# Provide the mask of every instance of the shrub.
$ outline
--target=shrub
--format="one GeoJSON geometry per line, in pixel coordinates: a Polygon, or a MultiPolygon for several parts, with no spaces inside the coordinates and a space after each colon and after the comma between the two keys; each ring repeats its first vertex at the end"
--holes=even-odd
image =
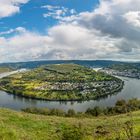
{"type": "Polygon", "coordinates": [[[69,109],[66,115],[68,117],[72,117],[76,116],[76,114],[74,110],[73,109],[69,109]]]}
{"type": "Polygon", "coordinates": [[[85,113],[89,115],[96,116],[98,116],[103,113],[102,109],[97,106],[92,109],[88,108],[90,109],[87,109],[87,111],[85,113]]]}
{"type": "Polygon", "coordinates": [[[49,113],[49,115],[64,116],[65,114],[66,113],[62,110],[58,109],[51,109],[49,113]]]}
{"type": "Polygon", "coordinates": [[[93,108],[89,108],[85,111],[87,112],[80,113],[76,113],[73,109],[70,109],[66,112],[62,110],[58,109],[54,109],[40,108],[28,108],[22,109],[22,111],[30,113],[46,115],[54,115],[58,116],[75,117],[96,116],[98,116],[102,114],[107,115],[112,115],[126,113],[132,111],[139,110],[140,108],[140,100],[136,99],[132,99],[127,102],[124,100],[118,100],[115,105],[116,106],[112,107],[101,108],[97,106],[93,108]]]}
{"type": "Polygon", "coordinates": [[[121,114],[121,113],[125,113],[128,112],[128,109],[126,101],[122,99],[123,100],[118,100],[115,105],[115,112],[121,114]]]}
{"type": "Polygon", "coordinates": [[[132,120],[130,121],[126,121],[124,125],[124,130],[126,135],[128,139],[129,140],[134,140],[134,130],[133,121],[132,120]]]}
{"type": "Polygon", "coordinates": [[[85,134],[85,132],[81,125],[79,124],[78,126],[74,125],[75,126],[68,127],[63,131],[62,140],[84,140],[85,134]]]}
{"type": "Polygon", "coordinates": [[[129,111],[132,111],[140,109],[140,100],[139,100],[136,98],[132,99],[131,98],[128,102],[128,107],[129,111]]]}

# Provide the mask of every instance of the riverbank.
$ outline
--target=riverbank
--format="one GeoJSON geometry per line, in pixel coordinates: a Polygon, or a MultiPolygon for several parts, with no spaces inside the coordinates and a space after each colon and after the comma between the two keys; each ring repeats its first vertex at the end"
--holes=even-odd
{"type": "MultiPolygon", "coordinates": [[[[54,102],[54,101],[58,102],[62,102],[65,101],[63,102],[72,101],[70,102],[77,101],[85,101],[96,100],[107,97],[108,96],[112,96],[110,95],[116,94],[122,90],[124,85],[124,81],[121,81],[117,88],[116,88],[109,92],[105,92],[105,93],[98,95],[97,93],[97,96],[91,98],[85,99],[86,98],[80,99],[47,99],[43,98],[30,95],[26,95],[21,93],[11,92],[13,91],[3,88],[5,87],[0,87],[0,90],[7,92],[9,94],[15,95],[21,97],[28,99],[38,100],[43,101],[47,101],[54,102]]],[[[66,91],[61,91],[64,92],[68,92],[66,91]]]]}
{"type": "Polygon", "coordinates": [[[94,108],[95,106],[104,107],[110,107],[114,106],[115,102],[118,100],[123,99],[128,100],[133,98],[137,98],[140,99],[140,93],[139,95],[140,87],[140,80],[128,78],[118,77],[120,78],[124,81],[124,85],[123,89],[119,92],[108,96],[103,97],[99,99],[87,101],[49,101],[38,100],[21,97],[17,96],[13,94],[9,94],[3,91],[0,91],[0,106],[3,107],[10,108],[15,110],[19,110],[23,108],[32,107],[40,107],[38,108],[46,107],[50,109],[54,108],[61,109],[68,111],[69,109],[73,109],[77,112],[83,112],[87,110],[89,108],[94,108]]]}
{"type": "Polygon", "coordinates": [[[72,109],[70,109],[67,111],[62,110],[53,108],[54,109],[42,108],[38,108],[32,107],[32,108],[30,107],[22,109],[22,111],[29,113],[36,114],[46,115],[50,115],[50,116],[52,115],[64,117],[86,117],[97,116],[95,117],[102,115],[109,116],[122,114],[127,113],[129,113],[133,111],[137,111],[140,110],[140,100],[136,98],[132,98],[134,99],[131,99],[127,101],[126,101],[123,99],[117,101],[113,107],[105,107],[107,108],[103,107],[102,108],[98,106],[97,106],[93,108],[89,108],[84,112],[76,112],[72,109]]]}

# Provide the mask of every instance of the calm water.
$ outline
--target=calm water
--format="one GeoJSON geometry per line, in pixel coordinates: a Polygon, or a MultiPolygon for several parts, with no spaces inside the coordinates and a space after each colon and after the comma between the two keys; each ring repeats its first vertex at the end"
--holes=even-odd
{"type": "Polygon", "coordinates": [[[120,77],[125,81],[124,89],[122,91],[115,95],[109,96],[105,98],[99,99],[101,100],[96,100],[80,102],[61,102],[51,101],[53,102],[47,101],[42,101],[38,100],[28,99],[21,97],[20,97],[6,93],[7,92],[0,91],[0,107],[4,107],[16,110],[20,110],[21,108],[32,107],[39,107],[56,108],[62,109],[64,110],[73,109],[76,111],[80,111],[80,112],[84,111],[88,108],[91,108],[95,106],[99,106],[103,107],[108,106],[113,106],[117,100],[121,99],[125,99],[127,100],[133,98],[139,98],[140,100],[140,80],[128,78],[124,78],[120,77]]]}

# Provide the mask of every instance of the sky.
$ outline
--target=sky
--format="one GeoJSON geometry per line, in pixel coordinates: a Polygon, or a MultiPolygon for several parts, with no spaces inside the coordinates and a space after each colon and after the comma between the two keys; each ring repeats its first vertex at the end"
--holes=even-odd
{"type": "Polygon", "coordinates": [[[0,0],[0,63],[5,62],[33,61],[36,60],[108,60],[131,61],[140,61],[140,0],[0,0]]]}

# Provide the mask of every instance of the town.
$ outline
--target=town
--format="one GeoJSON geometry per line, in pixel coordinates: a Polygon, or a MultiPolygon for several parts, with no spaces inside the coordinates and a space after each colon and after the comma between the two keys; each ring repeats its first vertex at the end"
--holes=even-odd
{"type": "Polygon", "coordinates": [[[95,92],[99,92],[105,95],[107,94],[116,92],[120,90],[123,85],[123,81],[120,81],[120,82],[113,80],[115,81],[102,81],[86,83],[85,82],[81,83],[77,83],[65,82],[57,82],[52,84],[51,82],[44,83],[43,85],[36,87],[33,89],[40,91],[45,91],[43,90],[52,91],[78,91],[80,94],[85,95],[89,93],[98,94],[95,92]]]}
{"type": "Polygon", "coordinates": [[[112,69],[108,68],[104,68],[99,70],[101,72],[102,72],[112,75],[121,76],[125,77],[134,78],[140,79],[140,72],[138,70],[134,69],[130,69],[122,71],[112,69]]]}

